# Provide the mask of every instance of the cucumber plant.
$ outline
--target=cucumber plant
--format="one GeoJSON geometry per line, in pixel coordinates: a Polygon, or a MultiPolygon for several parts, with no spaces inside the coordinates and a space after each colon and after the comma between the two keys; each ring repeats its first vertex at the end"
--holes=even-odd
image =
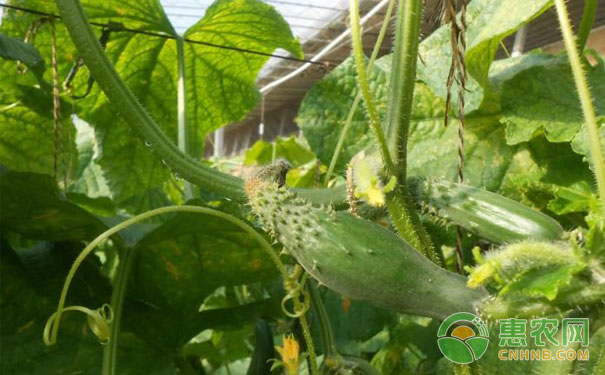
{"type": "Polygon", "coordinates": [[[218,0],[184,38],[176,33],[157,0],[99,5],[92,1],[56,0],[56,4],[12,0],[2,24],[0,53],[3,58],[2,134],[0,179],[2,239],[2,276],[8,286],[2,292],[2,336],[17,348],[2,352],[2,369],[10,373],[84,372],[109,374],[140,373],[355,374],[446,373],[540,373],[549,369],[543,362],[501,362],[495,349],[471,365],[451,365],[437,349],[437,325],[455,312],[472,313],[483,319],[494,337],[501,319],[589,317],[592,352],[589,362],[574,361],[558,369],[559,373],[596,374],[605,368],[604,302],[605,298],[605,169],[601,144],[605,66],[601,57],[584,49],[597,6],[588,0],[576,41],[563,0],[554,2],[566,50],[565,57],[534,53],[493,62],[500,41],[554,5],[548,0],[476,0],[461,9],[468,27],[462,84],[453,82],[446,72],[451,63],[450,25],[445,25],[420,43],[420,29],[424,4],[421,0],[391,0],[386,15],[395,14],[395,39],[392,53],[376,59],[389,20],[385,21],[368,65],[362,50],[358,0],[350,0],[352,56],[310,90],[298,114],[310,151],[295,140],[281,142],[305,151],[301,160],[276,160],[276,144],[272,146],[272,159],[245,179],[217,170],[193,155],[200,150],[198,138],[253,109],[256,92],[238,93],[238,88],[251,86],[266,57],[242,57],[241,45],[262,49],[261,56],[281,47],[298,56],[302,52],[284,20],[272,7],[257,0],[218,0]],[[14,131],[21,124],[49,123],[49,102],[67,126],[52,153],[77,154],[78,171],[64,170],[61,189],[46,168],[49,149],[29,150],[46,132],[14,131]],[[465,149],[459,148],[455,129],[441,126],[456,99],[465,118],[465,149]],[[188,39],[217,37],[229,45],[215,61],[187,43],[188,39]],[[522,81],[529,80],[533,89],[542,90],[539,73],[555,77],[551,88],[564,99],[546,95],[534,101],[524,99],[522,81]],[[70,98],[68,89],[59,95],[57,74],[70,75],[69,85],[86,85],[91,92],[85,99],[70,98]],[[59,293],[38,290],[28,278],[49,280],[47,288],[59,288],[60,280],[44,274],[52,266],[68,274],[59,293]],[[151,182],[148,190],[120,183],[140,174],[151,182]],[[95,82],[72,76],[73,65],[88,69],[95,82]],[[143,149],[130,168],[118,154],[143,149]],[[15,59],[32,70],[21,77],[7,72],[16,66],[15,59]],[[15,14],[39,5],[37,16],[26,19],[15,14]],[[164,92],[176,102],[178,111],[154,96],[164,92]],[[234,79],[224,61],[233,61],[242,77],[234,79]],[[211,91],[219,86],[232,101],[226,104],[211,91]],[[92,24],[105,24],[103,47],[92,24]],[[74,311],[86,313],[88,330],[72,315],[74,311]],[[31,300],[41,297],[43,310],[31,312],[31,300]],[[40,34],[34,45],[17,40],[31,34],[40,34]],[[27,349],[40,360],[37,364],[22,360],[27,349]],[[451,182],[464,167],[467,184],[451,182]],[[463,86],[457,99],[447,94],[456,83],[463,86]],[[62,351],[77,354],[74,361],[59,361],[62,351]],[[52,54],[52,72],[47,72],[43,60],[52,54]],[[317,188],[324,166],[327,188],[317,188]],[[232,30],[234,22],[250,28],[244,33],[232,30]],[[317,136],[326,126],[337,138],[317,136]],[[147,62],[139,72],[130,59],[147,62]],[[54,25],[49,39],[44,25],[54,25]],[[179,122],[176,130],[162,122],[179,122]],[[452,224],[467,231],[453,233],[452,224]],[[111,125],[115,110],[121,119],[111,125]],[[570,106],[554,106],[558,99],[570,106]],[[556,116],[543,111],[555,107],[556,116]],[[78,256],[74,250],[87,243],[78,256]]]}

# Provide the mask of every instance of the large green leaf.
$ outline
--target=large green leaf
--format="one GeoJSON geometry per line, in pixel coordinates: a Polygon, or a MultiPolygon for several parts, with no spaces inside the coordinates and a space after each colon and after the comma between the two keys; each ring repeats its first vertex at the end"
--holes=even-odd
{"type": "Polygon", "coordinates": [[[0,57],[7,59],[20,61],[30,68],[34,70],[34,74],[39,77],[43,72],[45,68],[44,61],[36,49],[31,45],[15,38],[12,38],[0,33],[0,57]]]}
{"type": "MultiPolygon", "coordinates": [[[[314,153],[325,165],[329,165],[337,143],[345,123],[349,111],[358,91],[354,58],[349,57],[308,91],[299,109],[297,121],[314,153]]],[[[336,171],[343,171],[350,159],[358,152],[373,143],[373,139],[369,129],[369,123],[363,106],[360,102],[355,112],[336,166],[336,171]]],[[[375,68],[371,76],[371,86],[378,108],[386,108],[388,77],[380,70],[375,68]]]]}
{"type": "MultiPolygon", "coordinates": [[[[65,314],[58,337],[57,345],[50,347],[45,346],[42,340],[42,335],[46,321],[55,310],[64,277],[73,261],[74,249],[65,244],[39,249],[12,249],[3,241],[0,247],[0,278],[2,286],[0,293],[0,339],[2,343],[0,354],[0,371],[4,374],[98,374],[101,364],[102,346],[88,328],[86,318],[81,314],[70,312],[65,314]]],[[[85,262],[75,278],[67,300],[68,305],[79,304],[95,309],[109,301],[109,282],[101,276],[92,262],[85,262]]]]}
{"type": "MultiPolygon", "coordinates": [[[[73,130],[70,119],[72,104],[65,100],[61,100],[61,112],[63,132],[59,132],[56,150],[54,146],[53,101],[49,82],[52,82],[52,70],[31,69],[25,74],[17,74],[17,61],[1,60],[0,65],[0,80],[2,84],[0,95],[0,164],[15,170],[50,174],[54,173],[53,159],[56,152],[58,160],[58,175],[63,176],[62,156],[65,155],[68,175],[70,160],[74,160],[73,130]]],[[[11,38],[23,39],[30,24],[41,17],[21,12],[5,10],[0,28],[0,32],[11,38]]],[[[59,77],[65,77],[74,58],[73,48],[67,35],[60,24],[57,24],[57,55],[59,77]]],[[[40,57],[49,65],[51,58],[50,25],[47,21],[40,28],[36,35],[34,47],[40,57]]],[[[29,0],[19,0],[10,2],[15,5],[43,11],[57,13],[53,2],[44,2],[29,0]]],[[[43,61],[35,66],[44,65],[43,61]]]]}
{"type": "Polygon", "coordinates": [[[67,240],[89,240],[105,230],[106,226],[97,218],[85,210],[61,196],[52,177],[47,175],[3,170],[0,175],[0,226],[4,230],[8,229],[31,238],[56,241],[67,240]]]}
{"type": "Polygon", "coordinates": [[[205,298],[219,286],[230,286],[275,279],[277,272],[274,265],[253,237],[247,234],[231,223],[211,216],[188,214],[178,214],[157,228],[140,241],[136,247],[137,259],[130,278],[128,297],[134,300],[145,302],[134,305],[124,316],[126,330],[133,327],[138,335],[175,347],[182,345],[206,327],[199,312],[200,307],[205,298]],[[175,320],[180,322],[177,327],[174,323],[175,320]]]}
{"type": "MultiPolygon", "coordinates": [[[[550,142],[569,142],[583,125],[583,116],[571,71],[565,59],[557,64],[540,65],[524,71],[518,74],[504,84],[502,95],[502,120],[507,126],[507,143],[512,144],[528,141],[539,131],[543,131],[550,142]]],[[[605,69],[603,63],[593,67],[589,67],[588,77],[592,90],[596,110],[598,115],[605,115],[605,69]]]]}
{"type": "MultiPolygon", "coordinates": [[[[211,46],[187,43],[186,50],[188,109],[188,117],[190,133],[190,150],[197,156],[201,150],[206,134],[230,122],[241,120],[256,104],[259,98],[259,93],[255,86],[255,80],[258,73],[267,60],[267,56],[226,49],[219,49],[211,46]]],[[[269,53],[281,47],[296,57],[302,57],[302,51],[298,42],[292,35],[288,25],[280,14],[275,11],[273,7],[259,0],[217,0],[206,12],[205,17],[184,33],[186,38],[222,46],[251,50],[263,53],[269,53]]]]}
{"type": "MultiPolygon", "coordinates": [[[[416,84],[408,144],[408,168],[411,175],[442,177],[454,179],[457,173],[457,149],[458,139],[456,126],[443,127],[443,122],[445,103],[425,84],[421,82],[416,84]]],[[[313,150],[324,163],[329,163],[341,129],[355,94],[356,81],[352,60],[347,60],[310,90],[302,104],[298,117],[299,124],[313,150]]],[[[467,182],[493,190],[499,189],[515,149],[505,144],[504,129],[495,115],[486,115],[477,112],[467,118],[465,132],[465,161],[464,170],[467,182]]],[[[340,168],[344,167],[354,153],[374,142],[364,112],[359,109],[348,133],[340,158],[340,168]]],[[[389,65],[384,59],[378,63],[373,74],[374,79],[373,84],[374,92],[379,108],[386,107],[386,90],[389,65]]]]}
{"type": "Polygon", "coordinates": [[[273,162],[273,158],[277,159],[279,158],[287,160],[293,167],[298,167],[315,159],[315,155],[310,150],[299,143],[295,137],[292,136],[287,138],[279,138],[272,142],[267,142],[263,140],[258,141],[250,148],[245,152],[245,165],[265,165],[273,162]]]}
{"type": "MultiPolygon", "coordinates": [[[[438,177],[443,177],[452,180],[456,178],[458,167],[458,143],[457,126],[453,124],[447,128],[443,126],[443,121],[445,102],[432,93],[426,85],[418,84],[414,101],[414,108],[408,143],[408,168],[411,175],[438,177]]],[[[511,161],[515,149],[506,145],[504,139],[504,127],[498,122],[497,117],[476,114],[467,118],[464,133],[464,160],[463,169],[466,182],[472,185],[484,187],[489,190],[498,190],[511,161]]]]}
{"type": "MultiPolygon", "coordinates": [[[[269,57],[261,55],[241,52],[233,49],[249,49],[268,54],[277,48],[283,48],[297,56],[302,56],[300,47],[283,18],[270,6],[258,0],[219,0],[207,10],[205,17],[187,32],[187,38],[231,48],[227,49],[186,42],[186,79],[190,151],[199,156],[207,133],[231,122],[239,120],[255,106],[259,95],[255,85],[256,76],[269,57]]],[[[112,105],[95,85],[87,97],[78,101],[79,107],[76,113],[94,128],[94,141],[98,147],[94,162],[101,168],[113,200],[135,212],[163,204],[167,200],[158,190],[167,181],[174,181],[174,177],[161,161],[161,157],[154,156],[144,142],[138,141],[128,125],[116,113],[112,105]]],[[[176,141],[177,129],[177,47],[174,39],[113,30],[105,51],[119,74],[169,137],[176,141]]],[[[16,170],[49,173],[48,164],[52,159],[52,137],[47,132],[52,129],[52,122],[39,121],[26,110],[31,107],[16,105],[2,108],[0,115],[8,119],[0,122],[3,131],[0,146],[0,162],[16,170]],[[23,118],[32,124],[31,130],[18,132],[15,118],[23,118]],[[23,144],[38,144],[42,146],[26,150],[18,147],[23,144]]],[[[158,0],[101,2],[89,0],[82,2],[91,21],[104,23],[117,22],[132,29],[178,37],[158,0]]],[[[63,81],[78,55],[61,23],[57,23],[59,77],[63,81]]],[[[23,38],[28,27],[38,17],[8,10],[0,30],[10,37],[23,38]]],[[[43,58],[50,60],[50,28],[45,24],[36,37],[36,46],[43,58]]],[[[57,13],[54,3],[31,0],[12,0],[12,4],[43,11],[57,13]]],[[[76,94],[81,94],[87,89],[87,72],[83,66],[72,83],[76,94]]],[[[7,105],[27,96],[17,92],[2,102],[7,105]]],[[[2,75],[15,69],[14,62],[5,62],[2,75]]],[[[24,80],[12,78],[2,83],[15,85],[24,80]]],[[[76,191],[83,192],[87,184],[77,182],[76,191]]],[[[37,109],[37,113],[45,113],[51,120],[51,112],[37,109]]],[[[50,73],[47,69],[44,78],[50,82],[50,73]]],[[[14,92],[13,87],[7,87],[8,92],[14,92]]]]}

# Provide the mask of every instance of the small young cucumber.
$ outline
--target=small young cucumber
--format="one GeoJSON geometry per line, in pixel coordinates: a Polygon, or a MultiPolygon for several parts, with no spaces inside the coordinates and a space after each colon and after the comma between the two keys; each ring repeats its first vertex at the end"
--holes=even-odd
{"type": "Polygon", "coordinates": [[[442,319],[455,312],[462,311],[475,312],[475,305],[487,295],[484,289],[471,289],[467,287],[465,278],[440,268],[426,258],[391,230],[344,212],[335,212],[331,209],[314,207],[305,200],[274,183],[251,179],[246,184],[251,206],[263,227],[282,243],[287,251],[297,259],[307,272],[331,289],[354,299],[367,301],[381,307],[399,312],[432,317],[442,319]]]}
{"type": "Polygon", "coordinates": [[[563,229],[556,220],[538,211],[532,209],[518,202],[489,191],[463,184],[439,180],[415,179],[409,184],[415,198],[422,207],[426,211],[455,224],[459,225],[478,236],[494,243],[511,243],[526,240],[535,240],[550,241],[560,239],[563,229]]]}

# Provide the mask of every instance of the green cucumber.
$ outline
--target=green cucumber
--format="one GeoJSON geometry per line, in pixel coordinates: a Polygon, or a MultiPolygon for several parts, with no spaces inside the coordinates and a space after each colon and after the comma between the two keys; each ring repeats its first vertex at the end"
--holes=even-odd
{"type": "Polygon", "coordinates": [[[346,212],[336,212],[330,208],[316,208],[302,198],[274,183],[253,178],[247,181],[246,186],[252,208],[264,229],[282,243],[287,251],[296,258],[309,274],[328,287],[351,298],[370,302],[380,307],[394,311],[443,319],[453,313],[461,311],[475,312],[475,305],[486,296],[485,289],[468,289],[464,277],[438,267],[392,231],[374,223],[354,216],[346,212]]]}
{"type": "Polygon", "coordinates": [[[273,337],[271,329],[265,320],[259,319],[255,325],[255,346],[252,354],[251,359],[246,375],[271,375],[271,364],[270,360],[275,358],[273,337]]]}
{"type": "Polygon", "coordinates": [[[417,204],[422,205],[423,211],[431,213],[452,223],[460,226],[484,239],[494,243],[510,243],[529,240],[553,241],[561,238],[563,229],[556,220],[538,211],[532,209],[516,201],[485,190],[467,185],[440,180],[416,179],[409,184],[417,204]]]}

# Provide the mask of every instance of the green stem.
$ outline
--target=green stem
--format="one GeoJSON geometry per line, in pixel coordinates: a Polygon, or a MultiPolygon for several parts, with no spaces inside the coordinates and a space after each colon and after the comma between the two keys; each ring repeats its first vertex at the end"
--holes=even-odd
{"type": "MultiPolygon", "coordinates": [[[[355,112],[362,97],[362,92],[357,92],[352,105],[349,111],[344,125],[342,129],[325,177],[324,184],[327,185],[336,165],[337,162],[348,131],[352,123],[355,112]]],[[[371,55],[367,68],[367,75],[371,74],[373,66],[381,47],[388,28],[394,7],[395,0],[390,0],[384,19],[371,55]]]]}
{"type": "MultiPolygon", "coordinates": [[[[311,375],[318,375],[319,373],[317,362],[317,359],[312,339],[310,331],[308,322],[304,313],[299,318],[303,332],[309,355],[309,359],[311,364],[311,375]]],[[[296,298],[294,303],[298,302],[300,305],[300,300],[299,302],[296,298]]]]}
{"type": "Polygon", "coordinates": [[[135,248],[125,248],[123,252],[123,259],[120,259],[119,271],[114,282],[111,300],[111,304],[114,314],[114,318],[111,327],[111,338],[105,347],[103,352],[102,371],[102,375],[116,375],[117,351],[119,338],[119,334],[128,279],[135,255],[135,248]]]}
{"type": "Polygon", "coordinates": [[[422,0],[399,0],[397,14],[395,41],[393,56],[386,118],[387,128],[387,136],[391,152],[395,157],[397,171],[396,175],[399,181],[405,181],[407,164],[407,144],[411,115],[416,74],[416,67],[420,37],[420,22],[422,18],[422,0]]]}
{"type": "Polygon", "coordinates": [[[422,17],[422,0],[398,0],[395,43],[393,55],[386,119],[390,153],[395,156],[396,169],[392,171],[397,178],[398,188],[387,197],[387,205],[391,219],[400,236],[435,263],[440,264],[439,258],[426,231],[422,225],[406,185],[407,151],[407,143],[412,107],[416,73],[416,66],[420,36],[420,21],[422,17]]]}
{"type": "Polygon", "coordinates": [[[593,168],[597,182],[598,189],[601,205],[601,212],[605,218],[605,162],[603,157],[601,141],[593,103],[589,89],[575,41],[565,2],[564,0],[555,0],[556,8],[563,37],[574,78],[578,95],[580,99],[583,111],[589,138],[589,143],[593,164],[593,168]]]}
{"type": "Polygon", "coordinates": [[[577,45],[578,50],[581,52],[583,51],[585,47],[592,28],[593,23],[595,18],[597,6],[597,0],[586,0],[584,10],[583,16],[578,30],[577,45]]]}
{"type": "Polygon", "coordinates": [[[371,126],[375,134],[387,175],[390,175],[394,170],[394,165],[389,151],[384,132],[380,123],[380,118],[376,108],[370,91],[365,64],[365,58],[362,46],[360,24],[358,4],[358,0],[350,0],[350,24],[354,58],[356,63],[357,76],[361,93],[362,93],[367,110],[371,126]]]}
{"type": "MultiPolygon", "coordinates": [[[[177,49],[178,77],[177,90],[178,134],[177,144],[179,149],[183,154],[188,155],[187,149],[188,144],[187,125],[187,121],[186,117],[187,113],[186,92],[186,82],[185,59],[184,42],[181,36],[176,37],[177,49]]],[[[186,201],[193,197],[193,190],[190,181],[184,181],[184,197],[186,201]]]]}
{"type": "Polygon", "coordinates": [[[442,264],[441,258],[432,243],[430,237],[421,223],[420,218],[414,206],[414,202],[406,186],[399,186],[396,190],[388,195],[386,204],[388,209],[391,220],[400,236],[407,241],[416,249],[440,267],[442,264]]]}
{"type": "MultiPolygon", "coordinates": [[[[56,0],[57,6],[63,21],[79,53],[102,90],[121,115],[126,119],[126,123],[134,129],[136,134],[140,136],[164,162],[184,179],[193,183],[207,190],[240,202],[245,202],[247,198],[243,186],[243,181],[239,178],[223,173],[199,163],[194,159],[180,151],[162,131],[138,101],[134,95],[120,78],[99,44],[96,35],[90,26],[85,13],[79,0],[56,0]]],[[[308,189],[298,189],[297,193],[309,199],[313,204],[340,203],[345,202],[347,196],[339,190],[326,189],[319,191],[308,189]]]]}

